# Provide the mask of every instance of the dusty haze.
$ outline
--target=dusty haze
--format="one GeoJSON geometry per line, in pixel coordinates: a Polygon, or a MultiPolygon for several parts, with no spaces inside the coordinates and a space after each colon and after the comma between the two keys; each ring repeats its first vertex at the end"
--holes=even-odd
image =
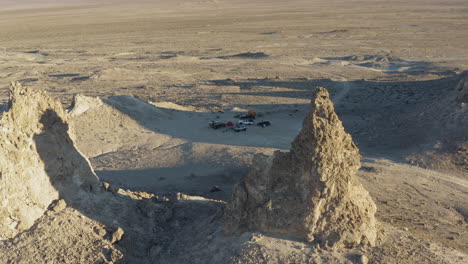
{"type": "MultiPolygon", "coordinates": [[[[367,0],[338,1],[334,0],[290,1],[271,0],[89,1],[0,1],[0,100],[2,112],[8,110],[10,82],[18,82],[28,88],[47,92],[57,105],[54,109],[66,116],[73,144],[90,162],[102,185],[100,191],[89,195],[87,200],[72,199],[59,190],[39,204],[31,221],[23,225],[10,206],[1,209],[12,216],[4,226],[22,231],[14,238],[0,234],[0,262],[29,263],[38,259],[55,263],[117,262],[130,263],[291,263],[468,263],[468,188],[468,113],[466,100],[468,60],[468,7],[465,0],[413,0],[401,1],[367,0]],[[311,97],[316,87],[324,87],[330,95],[334,110],[362,156],[356,177],[377,207],[378,238],[374,247],[362,245],[333,251],[290,235],[261,233],[271,229],[239,228],[245,233],[229,235],[222,233],[224,209],[231,199],[234,186],[251,178],[255,155],[273,156],[275,152],[288,153],[311,107],[311,97]],[[257,111],[259,120],[271,120],[271,127],[250,126],[245,132],[208,128],[210,120],[235,121],[250,109],[257,111]]],[[[25,147],[35,158],[32,174],[42,175],[43,184],[57,176],[55,171],[44,174],[42,167],[54,166],[54,159],[63,160],[64,144],[51,144],[46,161],[27,144],[11,145],[6,139],[4,153],[22,153],[25,147]]],[[[1,167],[4,176],[22,172],[11,159],[10,167],[1,167]]],[[[22,123],[42,129],[37,120],[27,119],[22,123]]],[[[22,107],[26,113],[36,113],[27,102],[22,107]]],[[[29,126],[10,124],[21,132],[29,126]]],[[[292,180],[286,196],[296,191],[292,180]]],[[[270,203],[252,206],[271,209],[270,203]]],[[[269,193],[262,196],[273,200],[276,196],[269,193]]],[[[306,140],[300,144],[307,146],[314,140],[306,140]]],[[[17,181],[12,189],[23,185],[17,181]]]]}

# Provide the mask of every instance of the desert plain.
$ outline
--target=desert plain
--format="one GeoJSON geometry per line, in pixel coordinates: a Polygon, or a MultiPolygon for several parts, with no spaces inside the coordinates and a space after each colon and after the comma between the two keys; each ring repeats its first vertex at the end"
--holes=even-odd
{"type": "MultiPolygon", "coordinates": [[[[11,100],[10,84],[45,92],[58,100],[65,111],[59,114],[69,123],[70,139],[58,142],[65,145],[72,141],[77,150],[60,149],[35,138],[37,150],[48,175],[56,161],[52,153],[66,153],[58,158],[80,155],[87,158],[101,185],[101,194],[69,196],[60,185],[56,202],[43,208],[31,224],[24,225],[13,217],[7,222],[16,232],[0,234],[0,263],[468,263],[468,73],[468,3],[463,0],[340,0],[285,1],[273,0],[87,1],[0,1],[0,99],[4,116],[17,100],[11,100]],[[277,151],[288,152],[311,107],[311,99],[317,87],[326,87],[337,115],[359,149],[361,166],[356,175],[376,205],[379,237],[373,246],[330,248],[283,234],[250,230],[233,235],[223,232],[224,211],[234,188],[252,168],[256,153],[271,156],[277,151]],[[213,129],[207,125],[212,120],[235,122],[250,109],[257,112],[256,121],[269,120],[270,127],[250,126],[246,131],[236,132],[227,128],[213,129]]],[[[16,179],[0,175],[2,202],[13,196],[6,186],[16,179]]],[[[24,162],[14,160],[11,166],[18,169],[24,162]]],[[[29,103],[20,106],[27,111],[29,103]]],[[[0,161],[2,173],[7,171],[0,161]]]]}

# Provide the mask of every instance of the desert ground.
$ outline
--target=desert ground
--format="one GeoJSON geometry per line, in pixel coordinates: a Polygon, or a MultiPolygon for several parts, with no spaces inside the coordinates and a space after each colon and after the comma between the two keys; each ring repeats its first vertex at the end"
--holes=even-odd
{"type": "Polygon", "coordinates": [[[3,113],[8,111],[11,81],[46,93],[59,100],[66,112],[75,146],[87,159],[107,191],[86,203],[64,198],[68,205],[63,208],[52,207],[31,226],[10,237],[0,236],[0,263],[468,263],[468,87],[468,63],[468,6],[465,0],[364,0],[342,1],[333,0],[287,1],[270,0],[252,1],[233,0],[127,1],[0,1],[0,101],[3,113]],[[317,86],[327,88],[339,119],[360,150],[362,167],[356,175],[377,206],[380,237],[374,247],[328,249],[284,235],[251,231],[229,237],[222,232],[223,211],[232,194],[233,187],[249,172],[256,154],[274,155],[275,151],[287,152],[303,126],[303,121],[310,109],[311,97],[317,86]],[[236,133],[228,128],[212,129],[207,125],[211,120],[234,121],[251,109],[258,113],[255,121],[270,120],[271,127],[250,126],[246,131],[236,133]],[[125,231],[123,238],[112,239],[118,227],[125,231]]]}

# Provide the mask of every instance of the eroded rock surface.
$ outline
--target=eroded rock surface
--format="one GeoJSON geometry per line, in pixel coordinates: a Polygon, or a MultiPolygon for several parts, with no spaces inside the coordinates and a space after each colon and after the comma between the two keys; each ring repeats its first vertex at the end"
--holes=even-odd
{"type": "Polygon", "coordinates": [[[92,190],[97,190],[99,181],[88,161],[75,147],[70,134],[66,115],[59,101],[53,99],[44,92],[36,91],[21,87],[18,83],[12,83],[11,92],[8,112],[3,113],[0,122],[0,199],[1,203],[0,212],[0,237],[4,239],[13,237],[19,232],[31,227],[36,219],[42,216],[52,201],[63,197],[66,201],[83,199],[83,195],[92,190]]]}
{"type": "Polygon", "coordinates": [[[310,112],[304,120],[302,129],[294,141],[290,153],[277,152],[271,157],[257,154],[252,168],[248,175],[235,187],[232,198],[226,207],[224,229],[227,234],[246,231],[260,231],[282,234],[320,243],[324,246],[338,247],[343,246],[350,247],[362,244],[375,245],[377,233],[375,214],[376,206],[367,192],[358,181],[355,175],[360,166],[360,158],[359,151],[349,134],[345,132],[341,122],[335,112],[327,90],[319,87],[313,95],[310,112]]]}

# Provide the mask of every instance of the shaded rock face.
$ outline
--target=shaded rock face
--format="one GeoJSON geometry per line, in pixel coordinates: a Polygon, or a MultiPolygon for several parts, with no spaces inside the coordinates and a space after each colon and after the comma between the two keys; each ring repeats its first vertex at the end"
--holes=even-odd
{"type": "Polygon", "coordinates": [[[292,144],[291,152],[285,153],[277,151],[272,157],[257,155],[254,160],[254,165],[249,173],[234,189],[232,199],[226,207],[224,230],[228,234],[250,230],[277,233],[319,243],[327,247],[351,247],[362,244],[375,245],[377,233],[375,214],[376,206],[367,192],[358,181],[354,174],[360,167],[360,157],[359,152],[350,135],[345,132],[341,122],[337,116],[326,89],[318,88],[313,95],[310,111],[303,123],[303,128],[292,144]]]}
{"type": "Polygon", "coordinates": [[[70,135],[66,115],[59,101],[52,99],[44,92],[30,90],[22,87],[17,83],[12,83],[11,92],[8,112],[3,113],[0,120],[0,189],[0,237],[4,239],[14,237],[18,232],[28,229],[47,209],[52,201],[61,198],[69,200],[79,200],[84,198],[89,190],[98,190],[99,181],[86,158],[74,147],[74,143],[70,135]]]}
{"type": "Polygon", "coordinates": [[[456,98],[457,102],[464,103],[468,103],[468,71],[464,71],[464,72],[460,74],[461,78],[462,78],[458,84],[456,88],[457,92],[457,96],[456,98]]]}

